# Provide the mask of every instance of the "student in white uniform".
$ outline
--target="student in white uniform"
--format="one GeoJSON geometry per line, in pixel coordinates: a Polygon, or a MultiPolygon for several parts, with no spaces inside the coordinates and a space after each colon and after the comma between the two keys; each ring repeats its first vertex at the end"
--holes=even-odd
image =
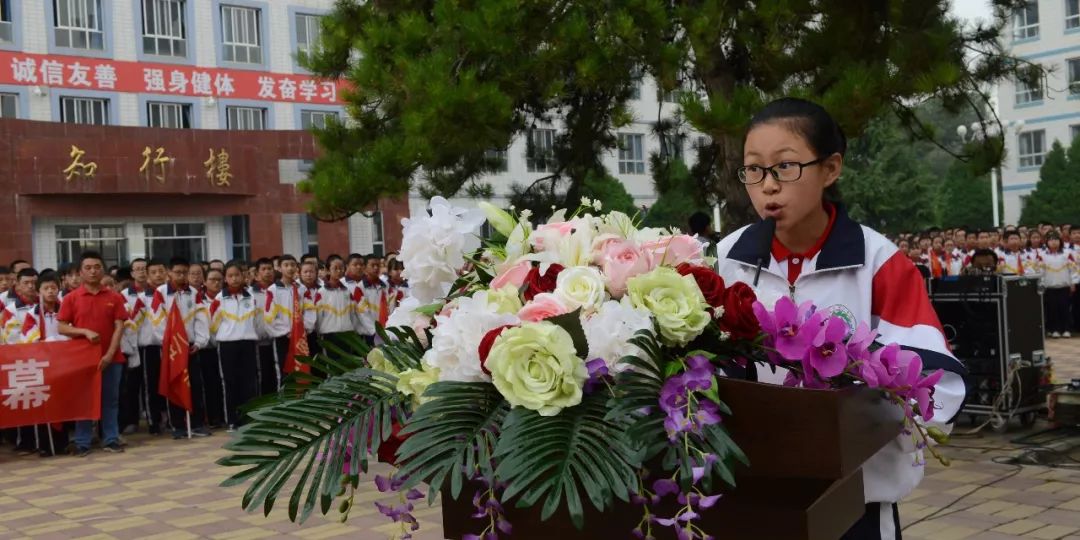
{"type": "Polygon", "coordinates": [[[211,329],[219,351],[221,377],[224,383],[224,398],[228,430],[232,431],[242,424],[239,407],[258,395],[257,354],[259,339],[265,335],[263,320],[263,309],[250,289],[244,286],[245,277],[241,263],[231,260],[225,267],[225,286],[210,306],[211,329]]]}
{"type": "MultiPolygon", "coordinates": [[[[752,285],[759,257],[765,260],[756,290],[760,298],[792,297],[797,303],[811,300],[821,308],[844,306],[855,318],[876,328],[883,343],[894,342],[919,353],[927,370],[948,369],[934,389],[937,409],[931,425],[949,421],[958,411],[964,397],[963,367],[950,353],[939,321],[927,297],[924,283],[911,261],[881,234],[852,220],[838,203],[830,202],[826,194],[842,174],[846,140],[840,128],[821,106],[801,99],[787,98],[772,102],[753,117],[744,143],[743,165],[738,172],[759,216],[776,220],[771,253],[760,253],[762,245],[769,245],[768,226],[761,222],[744,227],[725,238],[718,247],[718,269],[727,283],[742,281],[752,285]]],[[[866,513],[844,536],[843,540],[900,539],[900,526],[896,503],[912,491],[922,479],[923,467],[915,466],[917,451],[910,436],[900,436],[881,450],[863,466],[866,513]]],[[[785,374],[762,370],[761,381],[780,384],[785,374]]]]}

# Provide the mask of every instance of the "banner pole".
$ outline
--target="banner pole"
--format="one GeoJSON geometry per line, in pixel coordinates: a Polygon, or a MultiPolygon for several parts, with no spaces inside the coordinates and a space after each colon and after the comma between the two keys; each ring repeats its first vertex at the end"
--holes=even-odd
{"type": "Polygon", "coordinates": [[[185,419],[187,431],[187,438],[190,439],[192,438],[191,420],[190,411],[185,410],[185,419]]]}

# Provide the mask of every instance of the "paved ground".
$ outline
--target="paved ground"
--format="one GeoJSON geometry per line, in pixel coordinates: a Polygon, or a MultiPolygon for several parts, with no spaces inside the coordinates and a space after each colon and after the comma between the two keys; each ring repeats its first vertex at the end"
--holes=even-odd
{"type": "MultiPolygon", "coordinates": [[[[14,456],[6,449],[0,453],[0,539],[55,538],[135,539],[210,538],[217,540],[263,538],[323,538],[346,537],[375,540],[392,536],[397,527],[375,511],[371,502],[382,498],[372,486],[359,496],[348,524],[339,524],[333,510],[330,516],[314,516],[303,528],[289,522],[284,512],[278,509],[268,518],[239,509],[241,488],[224,489],[217,486],[229,471],[212,463],[225,453],[220,449],[224,433],[203,440],[181,441],[137,435],[131,438],[127,454],[114,455],[97,452],[86,458],[63,457],[50,459],[14,456]]],[[[1011,463],[1026,448],[1009,442],[1022,434],[1018,428],[1004,436],[985,430],[976,435],[955,437],[947,452],[954,462],[948,469],[931,462],[924,482],[901,506],[901,518],[905,526],[904,538],[914,540],[1069,538],[1080,540],[1080,461],[1067,461],[1057,468],[1011,463]]],[[[1080,375],[1080,338],[1049,342],[1049,352],[1056,362],[1055,379],[1063,382],[1080,375]]],[[[438,506],[414,512],[423,525],[417,540],[432,540],[442,538],[438,506]]],[[[1079,437],[1043,443],[1058,449],[1080,446],[1079,437]]],[[[957,431],[970,429],[964,424],[957,431]]]]}

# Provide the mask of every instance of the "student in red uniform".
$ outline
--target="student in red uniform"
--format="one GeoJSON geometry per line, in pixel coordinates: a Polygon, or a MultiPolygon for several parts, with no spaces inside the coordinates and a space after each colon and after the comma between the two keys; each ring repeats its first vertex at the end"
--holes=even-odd
{"type": "MultiPolygon", "coordinates": [[[[128,315],[124,298],[119,294],[101,285],[105,270],[102,256],[95,252],[84,252],[80,258],[79,265],[81,286],[68,294],[62,303],[58,317],[60,334],[73,338],[82,338],[100,346],[101,354],[99,366],[102,372],[101,383],[101,422],[103,430],[103,447],[106,452],[120,453],[124,451],[119,442],[118,409],[120,381],[125,359],[120,350],[120,341],[128,315]]],[[[89,454],[93,425],[92,421],[76,421],[75,440],[75,455],[83,457],[89,454]]]]}
{"type": "MultiPolygon", "coordinates": [[[[838,125],[821,106],[801,99],[787,98],[772,102],[753,117],[744,143],[743,166],[737,171],[759,216],[776,220],[771,253],[760,253],[760,245],[769,245],[769,227],[761,221],[730,234],[718,245],[718,266],[725,282],[753,283],[760,256],[769,262],[762,268],[756,290],[763,302],[787,295],[799,303],[809,300],[823,308],[841,309],[878,330],[882,342],[894,342],[919,353],[927,370],[941,368],[949,370],[934,388],[937,410],[931,424],[946,422],[958,412],[964,396],[963,368],[949,351],[941,325],[931,305],[923,281],[911,261],[881,234],[852,220],[842,207],[825,195],[841,176],[847,141],[838,125]]],[[[863,465],[865,514],[841,539],[848,540],[900,539],[897,503],[918,485],[924,472],[917,464],[919,451],[908,437],[901,436],[888,444],[863,465]]],[[[761,380],[780,384],[786,374],[763,370],[761,380]]]]}

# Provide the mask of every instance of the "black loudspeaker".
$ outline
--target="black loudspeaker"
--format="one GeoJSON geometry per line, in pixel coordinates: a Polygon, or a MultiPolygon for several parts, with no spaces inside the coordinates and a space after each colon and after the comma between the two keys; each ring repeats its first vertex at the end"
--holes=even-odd
{"type": "Polygon", "coordinates": [[[947,280],[934,280],[930,285],[932,304],[940,319],[955,356],[963,362],[969,370],[967,402],[962,411],[971,414],[989,414],[1008,381],[1010,372],[1015,371],[1008,399],[997,405],[1002,414],[1031,411],[1045,407],[1048,370],[1044,349],[1044,337],[1042,293],[1038,278],[1015,276],[963,276],[947,280]]]}

